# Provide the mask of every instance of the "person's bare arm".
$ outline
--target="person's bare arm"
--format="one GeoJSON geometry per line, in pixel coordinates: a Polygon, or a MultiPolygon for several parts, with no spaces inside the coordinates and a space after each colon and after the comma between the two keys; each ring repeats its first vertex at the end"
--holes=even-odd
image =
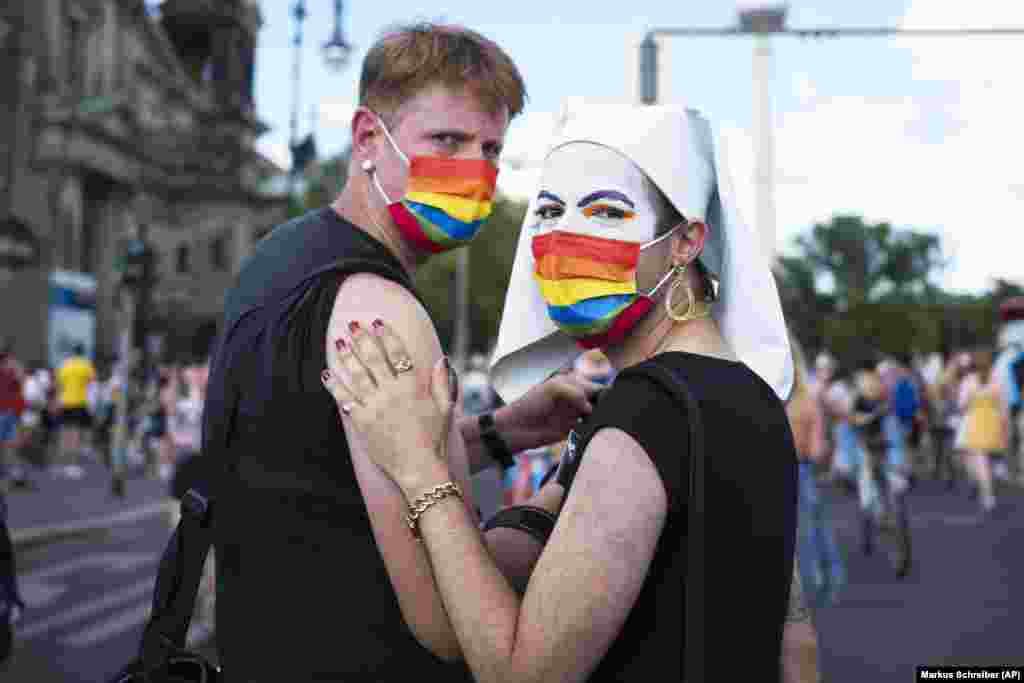
{"type": "Polygon", "coordinates": [[[802,584],[795,561],[788,609],[783,631],[781,663],[782,683],[817,683],[819,679],[817,638],[810,612],[806,605],[802,584]]]}
{"type": "MultiPolygon", "coordinates": [[[[420,643],[444,660],[454,660],[460,658],[460,648],[436,589],[430,563],[423,546],[413,538],[405,522],[407,507],[402,491],[370,460],[364,441],[344,422],[354,468],[375,536],[405,620],[420,643]]],[[[430,383],[429,371],[441,356],[441,347],[429,315],[409,292],[395,283],[373,275],[359,274],[347,278],[340,288],[335,301],[325,342],[330,365],[336,362],[335,343],[338,338],[349,339],[349,321],[356,321],[367,328],[376,318],[386,319],[403,340],[415,365],[417,376],[426,385],[430,383]]],[[[474,506],[469,498],[471,489],[465,451],[461,437],[453,427],[449,435],[450,471],[467,496],[464,513],[475,522],[474,506]]],[[[337,376],[343,375],[339,367],[331,366],[329,370],[337,376]]]]}
{"type": "MultiPolygon", "coordinates": [[[[450,498],[436,504],[420,520],[421,533],[430,553],[441,594],[465,656],[478,682],[531,681],[582,682],[591,674],[618,635],[639,594],[667,515],[667,493],[654,465],[637,442],[621,430],[604,429],[592,438],[574,482],[573,493],[566,501],[551,538],[537,562],[522,599],[500,573],[458,501],[450,498]]],[[[422,481],[442,481],[447,475],[441,466],[422,481]]]]}
{"type": "MultiPolygon", "coordinates": [[[[494,412],[495,427],[511,452],[515,453],[541,447],[564,439],[580,417],[587,415],[593,410],[591,400],[602,386],[577,375],[561,373],[534,387],[522,398],[494,412]]],[[[496,464],[481,439],[477,416],[469,416],[456,420],[465,443],[471,472],[475,474],[496,464]]]]}

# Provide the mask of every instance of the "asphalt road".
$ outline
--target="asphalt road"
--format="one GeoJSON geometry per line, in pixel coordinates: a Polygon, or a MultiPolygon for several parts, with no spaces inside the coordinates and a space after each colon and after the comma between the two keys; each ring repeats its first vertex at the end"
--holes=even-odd
{"type": "Polygon", "coordinates": [[[15,649],[7,669],[0,672],[0,679],[28,683],[104,683],[135,655],[144,623],[148,616],[159,557],[170,535],[170,529],[161,517],[153,517],[148,520],[85,538],[65,541],[27,551],[18,557],[19,583],[29,608],[16,629],[15,649]]]}
{"type": "Polygon", "coordinates": [[[1024,665],[1024,643],[1021,624],[1024,616],[1024,495],[1017,489],[1003,491],[995,518],[979,522],[974,504],[963,488],[952,494],[934,482],[924,481],[910,493],[909,503],[915,564],[909,577],[897,580],[879,553],[866,558],[859,550],[859,534],[854,505],[850,500],[833,495],[837,533],[847,555],[850,584],[839,604],[816,612],[824,683],[879,682],[905,683],[913,680],[917,665],[1024,665]]]}
{"type": "MultiPolygon", "coordinates": [[[[898,580],[879,554],[867,558],[860,553],[854,503],[849,499],[829,493],[839,538],[847,553],[850,583],[839,605],[817,611],[823,681],[829,683],[910,682],[918,665],[1024,665],[1024,648],[1020,626],[1024,605],[1024,492],[1003,491],[1000,510],[994,519],[978,522],[975,505],[962,489],[953,494],[926,480],[909,497],[915,561],[910,577],[898,580]]],[[[103,683],[135,654],[150,604],[158,560],[171,531],[159,516],[102,534],[26,550],[18,556],[20,584],[30,607],[19,626],[15,650],[8,668],[0,671],[0,680],[31,683],[103,683]]]]}

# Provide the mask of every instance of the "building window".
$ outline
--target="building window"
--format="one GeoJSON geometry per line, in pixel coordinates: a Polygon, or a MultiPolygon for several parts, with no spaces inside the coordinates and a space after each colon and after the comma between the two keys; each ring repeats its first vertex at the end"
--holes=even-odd
{"type": "Polygon", "coordinates": [[[219,236],[210,243],[210,260],[212,268],[216,270],[227,270],[227,259],[226,238],[223,236],[219,236]]]}
{"type": "Polygon", "coordinates": [[[182,244],[176,248],[176,274],[187,274],[190,270],[190,264],[189,259],[190,255],[188,245],[182,244]]]}

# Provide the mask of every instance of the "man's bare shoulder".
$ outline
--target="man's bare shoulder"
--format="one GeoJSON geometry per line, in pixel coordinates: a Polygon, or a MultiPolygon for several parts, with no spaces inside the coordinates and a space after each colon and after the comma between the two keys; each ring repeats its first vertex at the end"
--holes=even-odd
{"type": "Polygon", "coordinates": [[[398,283],[386,278],[368,273],[359,273],[345,278],[339,289],[334,302],[328,330],[328,351],[336,339],[348,336],[348,324],[353,321],[365,326],[378,318],[387,322],[408,345],[415,361],[432,364],[440,356],[441,348],[433,323],[427,311],[411,291],[398,283]]]}

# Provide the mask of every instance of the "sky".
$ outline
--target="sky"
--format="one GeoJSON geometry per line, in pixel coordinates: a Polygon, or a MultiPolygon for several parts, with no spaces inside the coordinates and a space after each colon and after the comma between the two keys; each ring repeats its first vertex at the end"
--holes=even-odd
{"type": "MultiPolygon", "coordinates": [[[[775,145],[777,247],[790,252],[794,237],[839,213],[857,213],[867,220],[939,234],[950,265],[936,282],[950,290],[981,293],[999,276],[1024,284],[1024,106],[1019,70],[1024,61],[1024,38],[1000,37],[803,40],[784,36],[773,40],[773,76],[770,87],[775,145]]],[[[362,58],[383,29],[396,22],[424,19],[464,24],[494,39],[514,58],[526,82],[529,98],[525,112],[510,125],[498,184],[505,193],[524,196],[535,192],[538,166],[555,117],[569,98],[630,103],[636,99],[637,44],[652,27],[735,25],[738,5],[731,0],[694,0],[684,3],[631,0],[628,12],[585,0],[494,2],[451,0],[426,13],[420,1],[345,2],[343,30],[355,48],[348,69],[334,75],[323,63],[319,48],[331,35],[334,18],[331,0],[307,0],[298,133],[315,132],[321,158],[345,149],[362,58]]],[[[704,111],[724,134],[741,216],[754,220],[754,156],[752,44],[748,38],[670,38],[661,43],[661,101],[686,103],[704,111]]],[[[1024,27],[1024,3],[1008,0],[859,0],[796,0],[789,5],[787,26],[1024,27]]],[[[262,152],[286,168],[292,100],[292,0],[260,0],[264,23],[258,38],[256,112],[272,129],[257,142],[262,152]]]]}

